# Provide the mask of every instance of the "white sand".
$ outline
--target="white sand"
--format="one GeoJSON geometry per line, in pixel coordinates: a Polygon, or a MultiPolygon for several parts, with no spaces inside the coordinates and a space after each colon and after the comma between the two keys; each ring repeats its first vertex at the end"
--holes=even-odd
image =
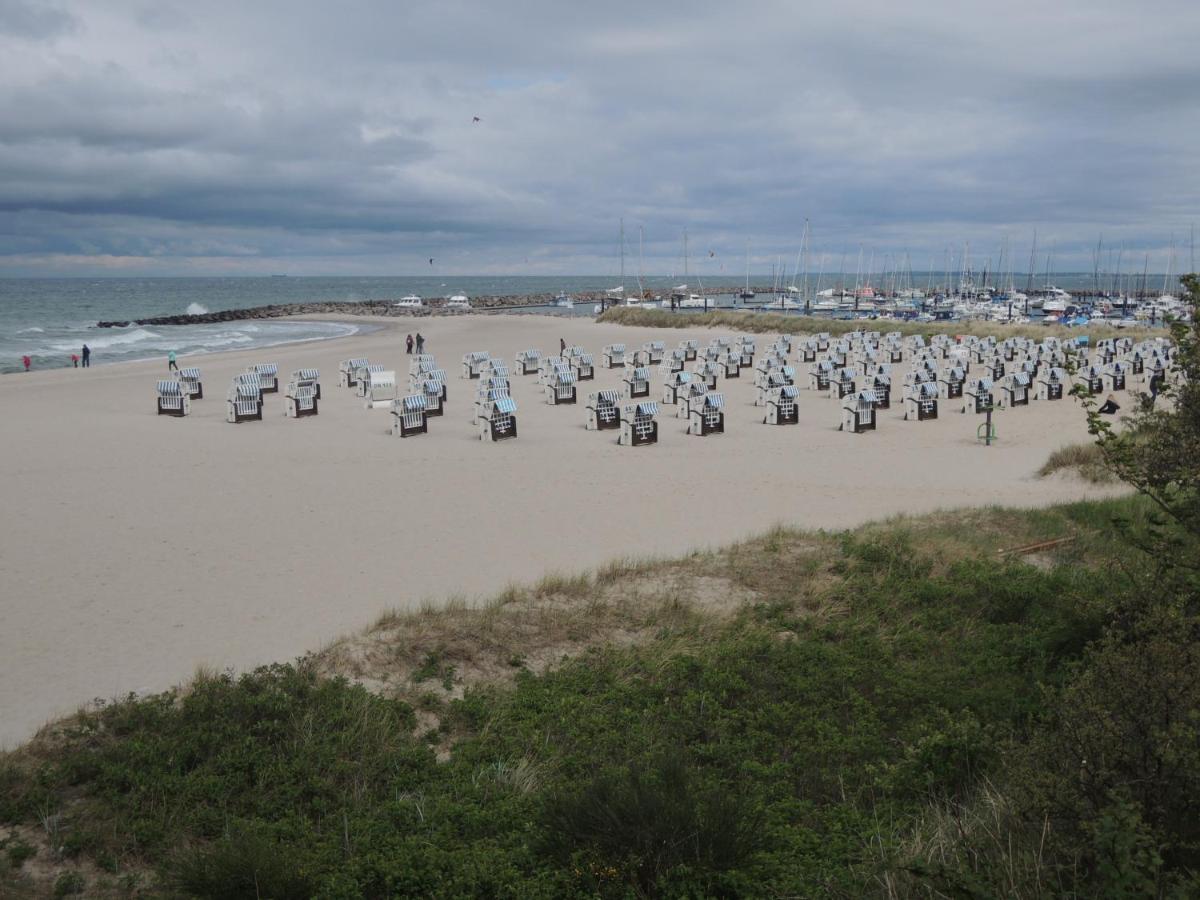
{"type": "MultiPolygon", "coordinates": [[[[396,368],[405,384],[404,322],[366,336],[250,352],[216,354],[179,361],[202,367],[206,395],[185,419],[155,416],[154,380],[166,376],[166,360],[0,377],[3,501],[0,519],[0,743],[15,744],[49,719],[91,699],[164,689],[202,666],[243,668],[293,657],[373,621],[382,611],[460,594],[482,599],[514,580],[534,580],[549,570],[580,570],[619,555],[678,554],[698,546],[722,544],[780,523],[837,529],[887,515],[992,503],[1036,505],[1106,493],[1068,479],[1037,480],[1034,473],[1052,449],[1087,437],[1082,413],[1071,399],[997,414],[1000,443],[988,449],[976,444],[977,417],[944,411],[938,422],[903,422],[899,388],[876,434],[840,434],[840,403],[802,390],[800,427],[765,427],[749,373],[720,385],[727,397],[727,434],[705,438],[687,436],[684,422],[664,408],[656,447],[619,448],[614,433],[585,431],[587,392],[620,386],[620,370],[597,370],[597,380],[581,383],[578,406],[546,406],[534,377],[514,379],[520,436],[513,442],[482,443],[470,421],[476,383],[459,380],[463,353],[481,348],[508,359],[529,346],[556,353],[560,335],[598,354],[605,343],[708,338],[717,332],[639,330],[547,316],[470,316],[417,322],[449,378],[449,408],[425,436],[402,440],[389,436],[390,413],[365,410],[351,390],[336,387],[338,360],[360,355],[396,368]],[[265,421],[232,426],[224,421],[224,394],[232,375],[261,360],[279,362],[281,388],[294,367],[319,367],[325,395],[316,419],[283,418],[282,395],[268,395],[265,421]]],[[[656,372],[651,399],[662,394],[656,372]]]]}

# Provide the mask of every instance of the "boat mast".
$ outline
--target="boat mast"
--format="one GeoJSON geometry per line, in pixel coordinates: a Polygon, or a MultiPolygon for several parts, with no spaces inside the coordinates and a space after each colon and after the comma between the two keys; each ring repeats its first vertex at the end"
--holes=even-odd
{"type": "Polygon", "coordinates": [[[626,293],[624,284],[625,280],[625,237],[623,221],[623,216],[620,220],[620,293],[622,306],[626,300],[626,293]]]}

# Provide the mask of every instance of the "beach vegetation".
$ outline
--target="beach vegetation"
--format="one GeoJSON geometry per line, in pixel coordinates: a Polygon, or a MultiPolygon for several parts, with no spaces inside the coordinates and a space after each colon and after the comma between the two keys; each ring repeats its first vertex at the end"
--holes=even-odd
{"type": "Polygon", "coordinates": [[[1079,443],[1064,446],[1053,452],[1038,471],[1039,476],[1047,477],[1058,472],[1072,472],[1090,483],[1101,484],[1114,483],[1118,479],[1105,465],[1104,454],[1097,443],[1079,443]]]}

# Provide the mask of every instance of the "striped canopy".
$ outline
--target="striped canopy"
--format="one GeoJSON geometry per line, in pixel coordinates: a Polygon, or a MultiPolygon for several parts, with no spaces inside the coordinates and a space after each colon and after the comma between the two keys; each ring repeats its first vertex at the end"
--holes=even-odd
{"type": "Polygon", "coordinates": [[[263,364],[255,364],[252,368],[252,370],[263,376],[273,376],[277,375],[278,367],[276,363],[265,363],[263,364]]]}
{"type": "Polygon", "coordinates": [[[178,371],[178,377],[185,380],[198,381],[201,377],[201,372],[199,368],[191,367],[189,368],[184,368],[178,371]]]}
{"type": "Polygon", "coordinates": [[[514,399],[508,396],[498,397],[493,401],[495,411],[504,414],[515,414],[517,410],[517,405],[514,399]]]}
{"type": "Polygon", "coordinates": [[[797,387],[793,385],[785,385],[779,388],[780,396],[786,398],[794,398],[798,397],[799,391],[797,387]]]}
{"type": "Polygon", "coordinates": [[[157,393],[161,396],[180,396],[182,388],[179,381],[171,380],[162,380],[157,382],[157,393]]]}
{"type": "Polygon", "coordinates": [[[606,347],[606,351],[617,353],[624,353],[626,348],[624,344],[613,344],[606,347]]]}
{"type": "Polygon", "coordinates": [[[724,404],[724,396],[720,393],[709,393],[704,395],[704,402],[706,407],[713,409],[723,408],[724,404]]]}
{"type": "Polygon", "coordinates": [[[636,414],[641,417],[652,417],[658,415],[658,404],[652,401],[648,401],[637,404],[636,409],[636,414]]]}
{"type": "Polygon", "coordinates": [[[319,379],[319,370],[311,368],[304,368],[296,370],[293,374],[293,380],[315,381],[319,379]]]}
{"type": "Polygon", "coordinates": [[[412,411],[424,410],[426,406],[425,396],[421,395],[410,395],[402,398],[402,405],[405,410],[412,411]]]}

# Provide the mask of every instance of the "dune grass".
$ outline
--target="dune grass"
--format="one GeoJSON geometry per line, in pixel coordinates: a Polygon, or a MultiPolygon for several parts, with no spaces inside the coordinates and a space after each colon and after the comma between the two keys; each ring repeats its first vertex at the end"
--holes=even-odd
{"type": "Polygon", "coordinates": [[[1116,479],[1106,466],[1099,446],[1094,443],[1082,443],[1064,446],[1052,452],[1038,472],[1040,477],[1047,477],[1061,471],[1072,472],[1090,483],[1099,484],[1115,483],[1116,479]]]}
{"type": "Polygon", "coordinates": [[[729,547],[668,560],[617,560],[592,573],[554,573],[531,585],[510,585],[489,601],[389,613],[372,626],[298,662],[241,675],[202,672],[185,688],[81,711],[0,760],[0,837],[10,878],[36,895],[65,873],[90,896],[129,896],[138,884],[155,896],[302,896],[465,895],[578,896],[782,894],[888,895],[877,886],[878,861],[917,847],[911,825],[931,822],[930,784],[957,796],[1000,765],[999,743],[1020,734],[1101,627],[1114,578],[1104,562],[1124,552],[1111,520],[1139,521],[1141,503],[1128,499],[1028,511],[985,509],[892,520],[837,534],[779,528],[729,547]],[[1052,552],[1049,567],[1034,567],[995,551],[1064,535],[1078,538],[1052,552]]]}
{"type": "Polygon", "coordinates": [[[1145,328],[1117,329],[1110,325],[1095,324],[1082,328],[1070,328],[1058,325],[1012,325],[980,321],[935,323],[922,323],[891,320],[843,320],[741,310],[720,310],[696,313],[634,307],[612,307],[598,317],[598,322],[648,328],[721,328],[752,333],[799,333],[810,334],[822,332],[838,335],[861,330],[877,330],[883,332],[898,332],[903,335],[970,334],[984,337],[993,336],[1000,339],[1015,336],[1039,339],[1049,336],[1072,338],[1086,333],[1094,341],[1099,338],[1122,336],[1137,340],[1163,335],[1165,331],[1145,328]]]}

